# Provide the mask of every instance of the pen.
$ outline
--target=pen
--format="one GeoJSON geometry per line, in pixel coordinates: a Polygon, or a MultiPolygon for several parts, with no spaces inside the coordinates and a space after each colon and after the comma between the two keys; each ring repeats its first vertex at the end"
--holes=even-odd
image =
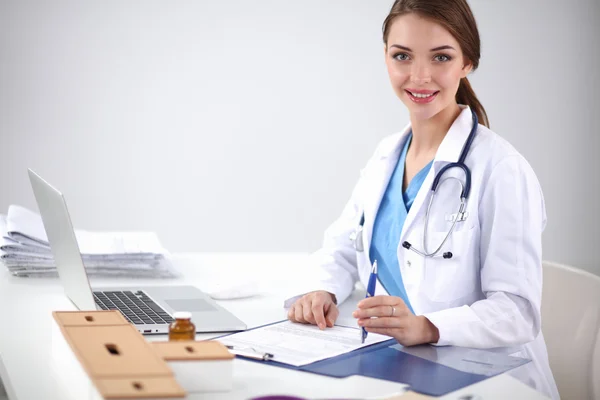
{"type": "MultiPolygon", "coordinates": [[[[377,260],[374,260],[371,271],[367,288],[366,297],[366,298],[374,296],[376,283],[377,279],[377,260]]],[[[368,333],[364,327],[362,327],[361,336],[361,343],[364,343],[368,333]]]]}
{"type": "Polygon", "coordinates": [[[245,349],[237,348],[231,345],[226,345],[227,348],[233,353],[240,356],[265,361],[270,360],[275,356],[270,353],[265,353],[257,352],[253,349],[250,349],[250,351],[246,351],[245,349]]]}

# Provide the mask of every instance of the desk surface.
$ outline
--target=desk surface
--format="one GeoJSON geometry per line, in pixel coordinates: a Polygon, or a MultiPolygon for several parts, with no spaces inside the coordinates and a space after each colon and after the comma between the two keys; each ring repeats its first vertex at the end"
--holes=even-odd
{"type": "MultiPolygon", "coordinates": [[[[55,371],[51,349],[52,310],[75,310],[74,306],[65,296],[58,280],[50,278],[15,278],[0,266],[0,366],[0,376],[5,382],[12,400],[45,399],[67,400],[71,398],[55,374],[69,375],[69,371],[55,371]]],[[[91,285],[156,285],[191,284],[205,290],[219,281],[227,279],[261,281],[261,294],[251,298],[218,302],[242,319],[250,328],[287,318],[282,305],[285,298],[297,292],[299,285],[311,275],[307,270],[307,254],[181,254],[173,257],[173,262],[184,278],[173,280],[118,280],[92,279],[91,285]]],[[[402,390],[403,386],[396,383],[355,376],[343,379],[333,378],[255,363],[235,358],[234,363],[234,389],[229,392],[187,396],[191,399],[244,399],[266,394],[284,394],[315,398],[363,398],[384,397],[402,390]]],[[[442,399],[458,399],[466,395],[478,395],[482,400],[499,399],[544,399],[545,397],[513,378],[505,374],[487,380],[447,395],[442,399]]],[[[150,340],[166,340],[166,335],[146,337],[150,340]]],[[[212,337],[205,334],[196,336],[198,340],[212,337]]],[[[341,306],[352,307],[351,300],[341,306]]]]}

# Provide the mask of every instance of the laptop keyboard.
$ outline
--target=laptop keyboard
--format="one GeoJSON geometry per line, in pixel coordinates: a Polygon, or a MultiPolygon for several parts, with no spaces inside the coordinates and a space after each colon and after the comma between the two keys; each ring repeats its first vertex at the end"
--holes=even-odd
{"type": "Polygon", "coordinates": [[[136,291],[135,293],[131,291],[106,291],[104,292],[93,292],[95,303],[103,310],[119,310],[130,323],[138,325],[147,324],[167,324],[173,321],[172,317],[142,291],[136,291]]]}

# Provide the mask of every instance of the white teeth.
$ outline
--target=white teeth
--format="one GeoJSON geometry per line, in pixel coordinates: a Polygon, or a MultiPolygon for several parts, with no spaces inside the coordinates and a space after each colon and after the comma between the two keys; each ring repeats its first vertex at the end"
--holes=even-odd
{"type": "Polygon", "coordinates": [[[421,94],[417,93],[409,92],[411,95],[417,98],[427,98],[431,96],[436,93],[428,94],[421,94]]]}

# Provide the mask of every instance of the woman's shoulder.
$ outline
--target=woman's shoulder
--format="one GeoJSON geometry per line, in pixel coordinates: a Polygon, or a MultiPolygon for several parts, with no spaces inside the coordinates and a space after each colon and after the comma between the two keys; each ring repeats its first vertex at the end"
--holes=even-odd
{"type": "Polygon", "coordinates": [[[467,165],[471,164],[471,169],[477,168],[481,169],[484,181],[488,181],[493,175],[498,179],[504,179],[509,176],[513,182],[519,181],[528,182],[536,186],[540,186],[539,181],[532,166],[522,154],[505,138],[485,126],[479,125],[476,138],[475,138],[472,146],[471,155],[467,157],[467,165]]]}
{"type": "Polygon", "coordinates": [[[477,134],[473,142],[471,153],[478,159],[487,160],[487,164],[492,168],[501,163],[511,160],[520,164],[525,164],[529,169],[531,166],[522,154],[505,138],[499,134],[483,125],[478,125],[477,134]]]}

